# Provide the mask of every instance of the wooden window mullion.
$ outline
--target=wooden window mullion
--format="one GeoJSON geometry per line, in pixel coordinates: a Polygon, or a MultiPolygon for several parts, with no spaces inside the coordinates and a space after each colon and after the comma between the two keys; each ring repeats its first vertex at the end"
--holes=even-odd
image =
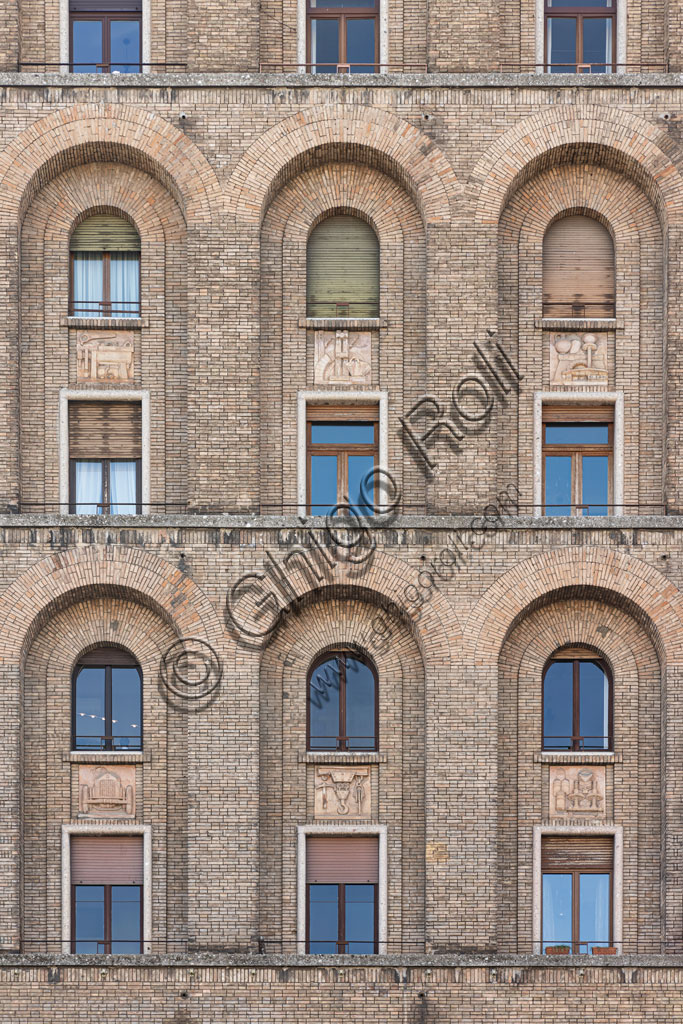
{"type": "Polygon", "coordinates": [[[572,878],[572,952],[576,953],[580,951],[579,943],[580,933],[579,910],[580,906],[579,881],[579,872],[575,870],[571,872],[572,878]]]}
{"type": "Polygon", "coordinates": [[[103,275],[103,298],[102,303],[103,309],[102,311],[104,315],[111,316],[111,292],[110,269],[110,252],[104,252],[102,265],[103,275]]]}
{"type": "Polygon", "coordinates": [[[112,706],[112,670],[110,665],[105,668],[105,735],[105,749],[113,749],[112,706]]]}
{"type": "Polygon", "coordinates": [[[111,885],[104,885],[104,953],[108,955],[111,951],[111,885]]]}
{"type": "Polygon", "coordinates": [[[339,668],[340,685],[339,698],[339,748],[342,750],[348,750],[348,738],[346,732],[346,656],[339,656],[338,660],[339,668]]]}
{"type": "Polygon", "coordinates": [[[580,733],[580,688],[579,661],[573,660],[573,704],[572,727],[573,731],[572,744],[572,749],[576,750],[580,750],[580,741],[579,737],[580,733]]]}
{"type": "Polygon", "coordinates": [[[346,953],[345,928],[345,891],[346,887],[345,883],[338,884],[338,953],[346,953]]]}

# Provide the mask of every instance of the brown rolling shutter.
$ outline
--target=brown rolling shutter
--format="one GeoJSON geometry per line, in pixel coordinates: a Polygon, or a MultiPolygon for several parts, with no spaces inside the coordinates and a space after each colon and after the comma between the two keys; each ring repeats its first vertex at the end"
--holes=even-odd
{"type": "Polygon", "coordinates": [[[613,316],[615,311],[615,273],[614,250],[612,239],[606,228],[593,218],[582,216],[570,216],[557,221],[547,230],[543,245],[543,314],[549,316],[613,316]]]}
{"type": "Polygon", "coordinates": [[[128,221],[120,217],[105,215],[97,215],[86,219],[79,224],[71,235],[70,250],[74,252],[94,251],[99,252],[111,251],[138,252],[141,247],[139,235],[134,226],[128,221]]]}
{"type": "Polygon", "coordinates": [[[71,459],[137,459],[141,457],[141,404],[134,402],[73,401],[69,403],[69,453],[71,459]]]}
{"type": "Polygon", "coordinates": [[[71,836],[71,884],[88,884],[143,885],[143,841],[141,836],[71,836]]]}
{"type": "Polygon", "coordinates": [[[556,871],[587,870],[608,872],[612,870],[614,842],[612,836],[543,836],[542,841],[542,870],[550,872],[556,871]]]}
{"type": "Polygon", "coordinates": [[[309,837],[307,841],[307,883],[378,883],[378,838],[371,836],[360,836],[338,837],[309,837]]]}
{"type": "Polygon", "coordinates": [[[370,225],[354,216],[335,216],[325,220],[312,231],[307,248],[307,315],[311,317],[333,317],[337,315],[355,317],[375,317],[379,315],[379,241],[370,225]]]}

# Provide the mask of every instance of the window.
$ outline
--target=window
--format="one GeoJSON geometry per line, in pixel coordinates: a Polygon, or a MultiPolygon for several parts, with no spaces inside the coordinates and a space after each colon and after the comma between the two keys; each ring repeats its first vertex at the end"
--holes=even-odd
{"type": "Polygon", "coordinates": [[[103,402],[88,400],[69,402],[70,512],[83,515],[110,514],[114,515],[137,514],[141,513],[141,404],[136,402],[103,402]]]}
{"type": "Polygon", "coordinates": [[[141,0],[70,0],[70,71],[77,73],[141,73],[141,0]]]}
{"type": "Polygon", "coordinates": [[[378,407],[348,406],[327,406],[309,407],[307,411],[307,471],[308,491],[307,504],[311,515],[331,515],[338,505],[349,506],[360,515],[370,516],[374,513],[370,503],[377,505],[372,473],[378,459],[378,407]]]}
{"type": "Polygon", "coordinates": [[[372,73],[378,71],[379,51],[378,26],[379,0],[307,0],[308,55],[307,62],[312,73],[372,73]]]}
{"type": "Polygon", "coordinates": [[[142,750],[142,673],[138,664],[130,654],[114,647],[93,651],[81,657],[73,672],[72,715],[72,750],[142,750]]]}
{"type": "Polygon", "coordinates": [[[571,750],[584,751],[612,749],[612,682],[608,666],[589,652],[579,650],[574,652],[568,651],[552,660],[544,672],[543,685],[543,748],[547,750],[571,750]]]}
{"type": "Polygon", "coordinates": [[[549,947],[565,946],[570,953],[592,953],[612,945],[612,888],[614,843],[611,836],[543,836],[542,841],[542,949],[545,953],[549,947]]]}
{"type": "Polygon", "coordinates": [[[308,746],[310,750],[360,751],[377,749],[377,676],[373,667],[356,653],[340,652],[326,655],[315,663],[309,672],[308,685],[308,746]]]}
{"type": "Polygon", "coordinates": [[[95,836],[73,835],[70,844],[71,870],[71,949],[72,953],[109,954],[141,953],[143,948],[143,842],[140,836],[95,836]]]}
{"type": "Polygon", "coordinates": [[[563,407],[543,409],[543,465],[544,515],[575,515],[601,516],[608,515],[613,504],[613,444],[614,406],[598,407],[563,407]]]}
{"type": "Polygon", "coordinates": [[[554,222],[546,232],[543,244],[543,315],[549,317],[615,317],[615,261],[613,240],[607,228],[589,216],[569,216],[554,222]]]}
{"type": "Polygon", "coordinates": [[[339,317],[366,318],[379,316],[379,243],[372,226],[354,216],[334,216],[323,221],[311,232],[307,247],[307,317],[339,317]]]}
{"type": "Polygon", "coordinates": [[[571,73],[582,72],[605,73],[615,71],[616,0],[545,0],[545,56],[547,71],[553,73],[571,73]]]}
{"type": "Polygon", "coordinates": [[[378,839],[373,836],[348,836],[342,837],[308,837],[306,852],[307,910],[307,952],[319,954],[371,954],[377,952],[378,839]]]}
{"type": "Polygon", "coordinates": [[[140,315],[140,238],[134,226],[122,217],[97,215],[82,221],[73,232],[70,243],[71,258],[70,315],[93,317],[136,317],[140,315]]]}

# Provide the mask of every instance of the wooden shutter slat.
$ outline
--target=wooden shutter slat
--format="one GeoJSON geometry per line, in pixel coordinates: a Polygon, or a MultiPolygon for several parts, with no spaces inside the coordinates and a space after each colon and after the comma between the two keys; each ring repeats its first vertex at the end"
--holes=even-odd
{"type": "Polygon", "coordinates": [[[551,871],[590,870],[607,872],[612,870],[614,842],[612,836],[558,836],[543,836],[542,841],[542,871],[551,871]]]}
{"type": "Polygon", "coordinates": [[[71,836],[71,884],[92,884],[143,885],[143,842],[141,836],[71,836]]]}
{"type": "Polygon", "coordinates": [[[73,252],[93,251],[100,252],[110,251],[139,252],[141,247],[139,235],[134,226],[128,221],[121,217],[106,215],[95,215],[81,222],[72,233],[69,249],[73,252]]]}
{"type": "Polygon", "coordinates": [[[614,422],[614,405],[599,406],[595,405],[583,405],[564,404],[556,406],[543,406],[543,422],[563,422],[568,423],[588,422],[598,424],[614,422]]]}
{"type": "Polygon", "coordinates": [[[136,402],[80,401],[69,402],[69,450],[71,459],[141,459],[141,403],[136,402]]]}
{"type": "Polygon", "coordinates": [[[369,836],[329,837],[309,837],[307,841],[307,883],[357,883],[378,883],[378,837],[369,836]]]}
{"type": "Polygon", "coordinates": [[[348,304],[348,316],[374,317],[379,315],[379,241],[370,225],[356,217],[348,216],[329,217],[316,227],[310,236],[307,249],[307,316],[336,316],[338,304],[348,304]]]}
{"type": "Polygon", "coordinates": [[[575,305],[586,307],[583,315],[614,316],[615,296],[615,277],[614,248],[611,236],[604,226],[592,218],[584,216],[571,216],[557,221],[547,230],[543,245],[543,293],[544,313],[554,316],[571,315],[575,305]]]}

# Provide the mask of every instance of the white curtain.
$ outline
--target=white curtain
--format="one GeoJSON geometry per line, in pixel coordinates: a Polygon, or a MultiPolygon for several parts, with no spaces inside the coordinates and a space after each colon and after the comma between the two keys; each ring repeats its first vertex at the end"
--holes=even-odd
{"type": "Polygon", "coordinates": [[[76,489],[75,502],[75,510],[77,514],[97,514],[101,512],[102,492],[102,462],[90,461],[76,461],[76,476],[75,485],[76,489]]]}
{"type": "Polygon", "coordinates": [[[103,263],[102,254],[89,252],[74,253],[73,264],[73,305],[75,314],[85,316],[100,316],[102,312],[101,307],[103,296],[103,263]]]}
{"type": "Polygon", "coordinates": [[[139,257],[137,253],[112,253],[110,259],[110,281],[112,312],[113,316],[133,317],[139,315],[139,257]]]}
{"type": "Polygon", "coordinates": [[[136,490],[136,461],[126,462],[118,461],[110,463],[110,494],[111,514],[117,515],[136,514],[137,508],[136,501],[137,497],[136,490]]]}

